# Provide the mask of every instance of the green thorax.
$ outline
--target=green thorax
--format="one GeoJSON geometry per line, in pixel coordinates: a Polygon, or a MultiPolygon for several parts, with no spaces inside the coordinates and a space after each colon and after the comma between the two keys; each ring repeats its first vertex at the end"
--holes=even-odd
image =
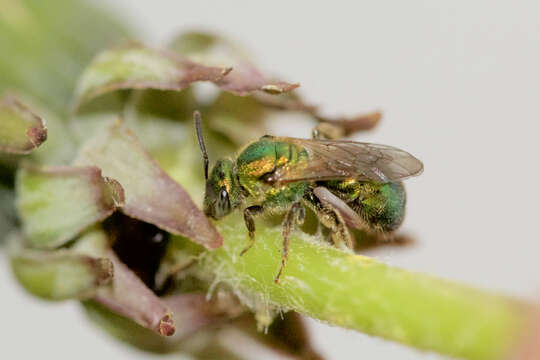
{"type": "Polygon", "coordinates": [[[273,172],[276,168],[284,166],[294,166],[308,159],[308,155],[306,151],[294,144],[281,141],[276,141],[274,137],[268,136],[263,136],[258,140],[251,143],[242,150],[237,159],[237,172],[239,181],[242,187],[252,196],[257,197],[268,191],[268,186],[262,179],[265,175],[273,172]]]}

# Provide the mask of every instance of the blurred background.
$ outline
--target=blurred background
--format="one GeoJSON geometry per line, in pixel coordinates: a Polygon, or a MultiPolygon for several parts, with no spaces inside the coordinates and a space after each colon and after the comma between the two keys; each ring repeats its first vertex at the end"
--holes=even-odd
{"type": "MultiPolygon", "coordinates": [[[[301,82],[300,92],[328,114],[351,114],[379,109],[383,111],[383,121],[375,130],[358,136],[358,140],[390,144],[407,150],[425,162],[425,174],[408,182],[408,213],[402,232],[415,237],[417,244],[407,248],[383,248],[367,253],[389,264],[463,282],[518,297],[537,299],[540,279],[537,262],[540,246],[537,228],[540,199],[538,148],[540,109],[538,98],[540,79],[540,27],[537,1],[461,1],[449,2],[411,1],[348,2],[276,1],[271,2],[167,1],[99,0],[99,5],[127,18],[145,43],[154,46],[164,45],[179,31],[191,29],[211,30],[237,41],[253,53],[260,68],[288,80],[301,82]]],[[[33,298],[20,288],[7,270],[7,261],[3,256],[0,281],[3,285],[0,319],[1,354],[26,359],[54,353],[56,359],[128,358],[133,359],[182,358],[178,355],[159,356],[144,353],[117,342],[88,322],[77,303],[48,304],[33,298]]],[[[330,359],[438,359],[442,358],[361,334],[335,328],[310,320],[314,343],[330,359]]],[[[311,131],[307,124],[288,121],[274,123],[274,133],[308,137],[311,131]]]]}

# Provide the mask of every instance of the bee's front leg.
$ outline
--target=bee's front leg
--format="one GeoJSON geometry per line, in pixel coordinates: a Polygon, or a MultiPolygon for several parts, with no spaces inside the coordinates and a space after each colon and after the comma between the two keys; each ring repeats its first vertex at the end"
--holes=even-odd
{"type": "Polygon", "coordinates": [[[264,211],[263,206],[258,205],[254,205],[248,207],[244,209],[244,218],[245,224],[248,230],[250,242],[246,248],[241,251],[240,256],[244,255],[255,243],[255,226],[254,217],[260,214],[264,211]]]}
{"type": "Polygon", "coordinates": [[[295,202],[291,207],[287,213],[284,220],[283,227],[283,249],[281,265],[279,271],[274,280],[276,284],[278,283],[283,270],[287,261],[288,257],[288,252],[290,241],[290,235],[296,224],[300,225],[304,222],[305,216],[305,210],[300,202],[295,202]]]}

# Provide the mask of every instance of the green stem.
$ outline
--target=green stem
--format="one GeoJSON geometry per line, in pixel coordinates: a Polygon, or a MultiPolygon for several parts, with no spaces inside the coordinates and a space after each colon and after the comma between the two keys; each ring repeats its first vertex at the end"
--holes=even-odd
{"type": "Polygon", "coordinates": [[[255,310],[261,322],[270,321],[273,311],[293,310],[328,323],[396,341],[418,348],[468,359],[498,359],[507,356],[524,326],[526,306],[508,298],[447,281],[385,265],[367,257],[346,253],[316,241],[311,237],[297,233],[292,239],[288,262],[279,284],[274,284],[273,280],[279,267],[281,250],[281,230],[277,227],[259,227],[256,234],[257,240],[256,245],[242,257],[238,255],[248,242],[245,230],[239,216],[232,216],[218,223],[218,229],[226,240],[222,248],[208,252],[204,252],[196,269],[199,276],[215,283],[223,282],[233,287],[242,300],[255,310]]]}

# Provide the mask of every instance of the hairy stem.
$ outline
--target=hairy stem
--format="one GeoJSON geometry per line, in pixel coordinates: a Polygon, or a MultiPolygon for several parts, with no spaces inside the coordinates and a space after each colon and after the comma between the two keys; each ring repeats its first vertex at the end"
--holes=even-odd
{"type": "Polygon", "coordinates": [[[319,242],[298,232],[292,237],[289,260],[278,285],[273,280],[280,266],[281,231],[279,227],[257,227],[256,244],[242,258],[238,255],[248,242],[247,233],[239,216],[234,215],[218,223],[218,229],[225,239],[224,246],[216,250],[203,252],[200,261],[195,270],[198,276],[216,284],[224,283],[232,287],[241,298],[256,311],[259,320],[264,326],[276,311],[293,310],[328,323],[403,343],[417,348],[469,359],[498,359],[507,356],[524,326],[526,312],[528,307],[508,298],[429,276],[385,265],[367,257],[343,252],[319,242]]]}

